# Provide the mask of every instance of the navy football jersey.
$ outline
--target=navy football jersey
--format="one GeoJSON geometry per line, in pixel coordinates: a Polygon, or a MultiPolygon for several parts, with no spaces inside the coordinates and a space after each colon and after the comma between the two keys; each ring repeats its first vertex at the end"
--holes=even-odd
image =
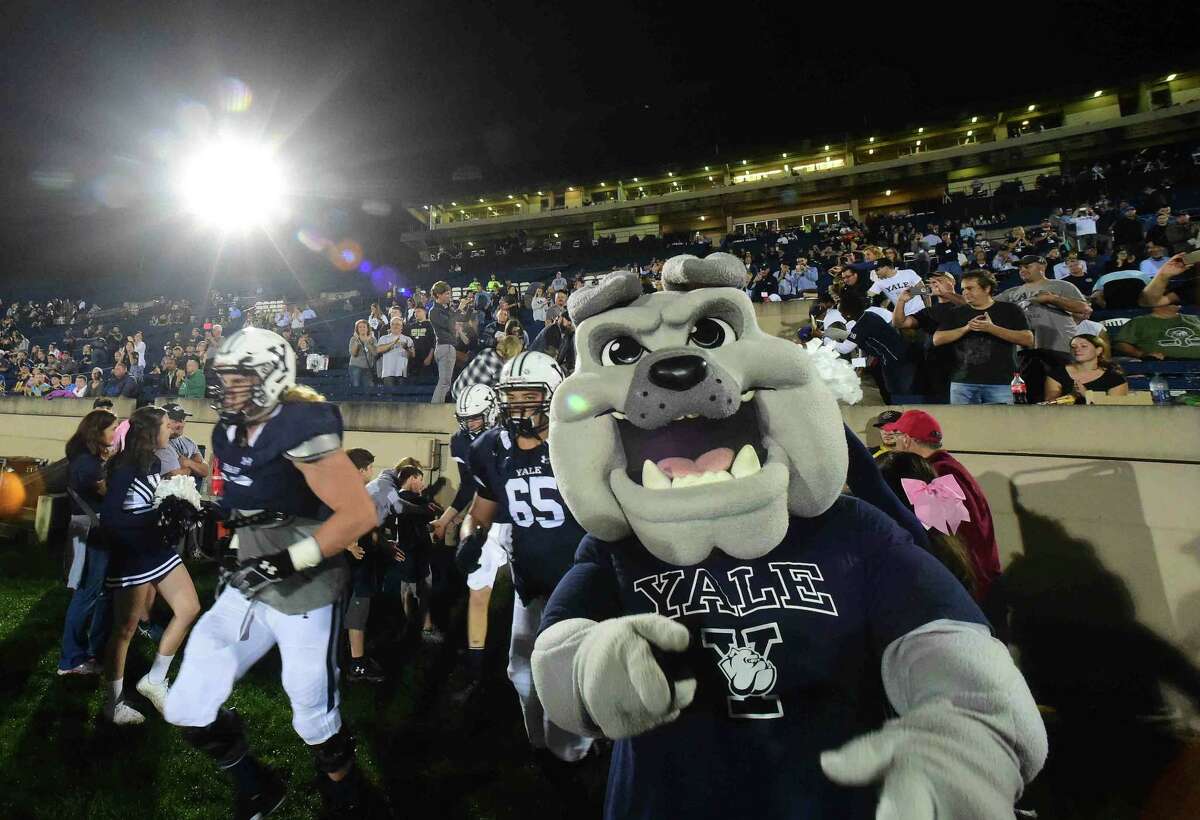
{"type": "Polygon", "coordinates": [[[469,464],[480,496],[497,504],[505,518],[496,517],[499,524],[511,521],[513,550],[512,570],[515,588],[523,601],[528,602],[538,597],[549,595],[573,563],[574,555],[585,532],[574,518],[560,495],[550,462],[548,443],[544,442],[532,450],[520,449],[506,430],[498,428],[484,432],[471,446],[469,464]]]}
{"type": "Polygon", "coordinates": [[[656,613],[683,622],[693,636],[685,661],[698,680],[697,701],[674,722],[615,745],[609,777],[606,818],[718,817],[825,818],[874,818],[876,790],[841,788],[825,778],[818,755],[880,726],[891,715],[879,672],[882,652],[893,640],[937,618],[987,624],[963,586],[931,555],[913,544],[909,535],[871,505],[844,495],[826,513],[813,519],[793,519],[783,542],[761,559],[744,561],[717,551],[699,565],[682,567],[656,560],[634,536],[613,544],[586,537],[577,553],[577,561],[548,602],[541,628],[569,618],[603,619],[631,614],[656,613]]]}
{"type": "Polygon", "coordinates": [[[281,404],[257,433],[253,442],[241,447],[234,443],[235,429],[219,422],[213,430],[213,450],[219,461],[225,484],[222,506],[228,510],[268,510],[323,521],[330,513],[308,486],[302,474],[283,453],[320,435],[334,434],[341,438],[344,429],[337,405],[323,402],[292,402],[281,404]]]}

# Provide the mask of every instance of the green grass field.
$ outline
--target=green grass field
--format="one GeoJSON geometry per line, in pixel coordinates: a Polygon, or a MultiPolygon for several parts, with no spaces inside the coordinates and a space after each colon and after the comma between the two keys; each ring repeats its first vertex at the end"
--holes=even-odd
{"type": "MultiPolygon", "coordinates": [[[[208,759],[186,745],[176,731],[136,694],[130,696],[148,718],[142,726],[114,728],[99,719],[102,698],[98,678],[56,677],[62,622],[70,593],[59,581],[57,559],[40,547],[0,543],[0,818],[215,818],[229,815],[230,785],[208,759]]],[[[502,679],[467,714],[452,707],[444,695],[456,664],[455,649],[462,645],[461,612],[450,622],[459,624],[444,649],[397,650],[379,657],[391,674],[384,684],[342,684],[344,718],[359,739],[358,760],[387,811],[398,817],[477,818],[556,817],[588,818],[600,816],[607,760],[591,760],[562,778],[548,779],[533,762],[513,689],[502,679]]],[[[253,752],[289,780],[288,800],[273,817],[306,818],[319,815],[320,801],[312,786],[314,773],[309,752],[291,728],[288,704],[279,682],[279,657],[273,651],[236,687],[230,702],[245,718],[253,752]]],[[[496,678],[503,676],[511,611],[511,588],[499,584],[493,600],[489,664],[496,678]]],[[[148,667],[155,647],[139,636],[131,648],[126,679],[135,682],[148,667]]],[[[214,582],[212,568],[193,569],[203,604],[211,603],[214,582]]]]}

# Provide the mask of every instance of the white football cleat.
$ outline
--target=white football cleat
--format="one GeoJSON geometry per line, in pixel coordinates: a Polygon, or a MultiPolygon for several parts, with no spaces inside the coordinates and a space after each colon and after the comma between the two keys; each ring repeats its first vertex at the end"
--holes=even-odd
{"type": "Polygon", "coordinates": [[[112,702],[106,701],[103,712],[105,719],[116,725],[135,725],[143,723],[145,719],[141,713],[123,701],[112,702]]]}
{"type": "Polygon", "coordinates": [[[164,714],[165,706],[165,701],[169,691],[169,686],[165,681],[159,682],[154,682],[150,680],[148,675],[141,678],[136,685],[136,690],[148,700],[156,709],[160,714],[164,714]]]}

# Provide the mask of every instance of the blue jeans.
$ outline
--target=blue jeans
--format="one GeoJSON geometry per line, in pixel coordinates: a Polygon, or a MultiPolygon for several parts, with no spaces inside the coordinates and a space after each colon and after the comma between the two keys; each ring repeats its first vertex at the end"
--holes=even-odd
{"type": "Polygon", "coordinates": [[[87,546],[83,573],[78,586],[74,591],[66,613],[59,669],[70,669],[92,658],[100,658],[111,628],[112,620],[112,598],[104,583],[109,557],[108,551],[87,546]]]}
{"type": "Polygon", "coordinates": [[[997,385],[983,384],[972,384],[952,382],[950,386],[950,404],[955,405],[978,404],[1014,404],[1011,388],[1008,384],[997,385]]]}
{"type": "Polygon", "coordinates": [[[373,381],[371,371],[367,368],[359,367],[352,365],[349,368],[349,379],[351,389],[356,391],[361,390],[365,391],[373,385],[373,381]]]}

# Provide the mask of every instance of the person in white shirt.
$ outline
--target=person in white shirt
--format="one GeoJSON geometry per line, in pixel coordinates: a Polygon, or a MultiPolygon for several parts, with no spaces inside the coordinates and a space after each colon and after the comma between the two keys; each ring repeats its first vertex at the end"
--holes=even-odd
{"type": "Polygon", "coordinates": [[[1075,211],[1074,216],[1062,216],[1062,222],[1069,225],[1073,225],[1075,229],[1076,243],[1078,249],[1082,250],[1095,245],[1097,236],[1097,215],[1089,206],[1085,205],[1075,211]]]}
{"type": "MultiPolygon", "coordinates": [[[[883,294],[893,306],[899,293],[912,287],[916,287],[922,285],[922,280],[916,272],[910,269],[896,269],[895,263],[885,257],[879,261],[875,270],[872,275],[873,282],[867,292],[868,296],[883,294]]],[[[909,315],[923,309],[926,305],[918,298],[911,301],[921,303],[909,311],[909,315]]]]}
{"type": "Polygon", "coordinates": [[[146,364],[146,344],[145,344],[142,331],[136,331],[134,335],[134,347],[136,352],[138,353],[140,362],[144,365],[146,364]]]}
{"type": "Polygon", "coordinates": [[[301,320],[308,321],[314,320],[318,317],[313,309],[306,303],[303,310],[301,313],[301,320]]]}
{"type": "Polygon", "coordinates": [[[550,292],[554,293],[558,291],[566,291],[568,288],[568,283],[561,271],[556,273],[555,277],[550,284],[550,292]]]}
{"type": "Polygon", "coordinates": [[[378,339],[376,353],[380,356],[379,361],[380,375],[384,385],[399,385],[407,376],[409,360],[416,350],[413,340],[403,333],[404,325],[403,320],[397,316],[390,318],[389,332],[378,339]]]}

